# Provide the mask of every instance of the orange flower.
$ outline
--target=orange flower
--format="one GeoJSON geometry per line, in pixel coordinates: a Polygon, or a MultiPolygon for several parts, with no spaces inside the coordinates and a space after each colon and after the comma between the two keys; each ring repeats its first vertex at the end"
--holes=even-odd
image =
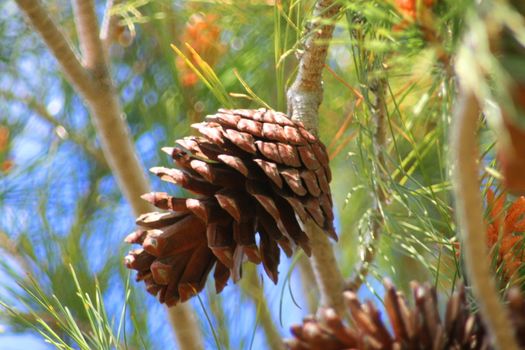
{"type": "MultiPolygon", "coordinates": [[[[489,211],[489,221],[487,231],[487,245],[497,262],[497,266],[502,268],[504,275],[507,280],[513,278],[520,267],[525,261],[525,197],[520,197],[510,205],[510,206],[505,212],[504,207],[506,200],[506,194],[501,195],[497,198],[492,190],[487,190],[487,204],[489,211]]],[[[457,259],[460,257],[461,246],[459,242],[454,242],[453,245],[457,259]]]]}
{"type": "Polygon", "coordinates": [[[9,142],[9,133],[10,135],[9,129],[8,127],[0,125],[0,152],[4,151],[7,147],[9,142]]]}
{"type": "Polygon", "coordinates": [[[494,192],[489,189],[487,195],[487,201],[490,211],[489,216],[491,221],[488,225],[487,238],[487,243],[493,254],[497,254],[497,259],[498,267],[501,263],[505,276],[509,279],[513,277],[525,259],[525,242],[523,234],[525,231],[525,197],[518,197],[505,212],[504,207],[506,199],[505,193],[496,198],[494,192]],[[497,251],[493,249],[496,247],[497,251]]]}
{"type": "Polygon", "coordinates": [[[13,167],[14,166],[14,162],[12,160],[8,159],[1,162],[0,167],[0,171],[4,173],[8,173],[13,167]]]}
{"type": "MultiPolygon", "coordinates": [[[[406,10],[415,11],[417,3],[417,0],[395,0],[396,5],[399,9],[404,10],[406,10]]],[[[426,6],[426,7],[430,7],[434,5],[434,0],[422,0],[422,4],[426,6]]]]}
{"type": "MultiPolygon", "coordinates": [[[[412,20],[416,20],[417,8],[417,0],[395,0],[395,4],[396,6],[403,16],[412,20]]],[[[433,6],[434,0],[423,0],[422,3],[425,7],[429,8],[433,6]]]]}
{"type": "Polygon", "coordinates": [[[396,0],[395,3],[399,11],[404,17],[409,18],[413,20],[415,20],[416,16],[416,1],[414,0],[396,0]]]}
{"type": "MultiPolygon", "coordinates": [[[[205,61],[212,67],[217,63],[221,55],[224,51],[224,46],[220,41],[221,28],[216,24],[217,16],[213,14],[193,14],[187,22],[185,30],[181,36],[180,40],[184,43],[188,43],[198,54],[205,61]]],[[[181,73],[182,86],[194,86],[198,80],[196,75],[188,66],[182,58],[177,57],[176,63],[177,67],[181,73]]],[[[186,49],[183,50],[187,57],[195,64],[195,60],[186,49]]]]}
{"type": "Polygon", "coordinates": [[[185,72],[182,76],[182,81],[181,81],[183,86],[191,86],[195,85],[198,81],[198,76],[192,71],[188,71],[190,72],[185,72]]]}

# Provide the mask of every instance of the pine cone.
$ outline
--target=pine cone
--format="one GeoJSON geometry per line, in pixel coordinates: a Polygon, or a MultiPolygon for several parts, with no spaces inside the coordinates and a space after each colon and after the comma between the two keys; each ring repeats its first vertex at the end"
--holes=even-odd
{"type": "MultiPolygon", "coordinates": [[[[439,316],[436,290],[427,285],[422,285],[412,282],[413,297],[415,301],[415,307],[409,308],[405,298],[390,283],[385,282],[386,292],[384,302],[389,324],[384,323],[378,310],[371,302],[360,304],[354,292],[345,292],[345,299],[352,321],[352,327],[345,325],[332,309],[321,310],[321,321],[311,317],[305,319],[302,325],[292,326],[291,331],[295,338],[285,341],[290,350],[303,350],[320,349],[324,350],[355,349],[464,349],[488,349],[489,339],[478,317],[470,313],[463,287],[448,300],[444,321],[439,316]]],[[[520,315],[518,319],[524,329],[525,314],[524,303],[522,297],[515,297],[513,314],[520,315]]]]}
{"type": "Polygon", "coordinates": [[[149,292],[159,296],[160,301],[169,305],[184,301],[203,289],[207,276],[215,264],[214,276],[217,293],[222,290],[230,277],[236,282],[242,277],[241,263],[246,259],[255,264],[262,263],[266,273],[277,284],[280,248],[290,257],[295,246],[301,247],[310,256],[309,240],[303,229],[306,220],[312,220],[333,238],[337,239],[333,224],[332,202],[329,185],[331,177],[326,150],[323,144],[299,123],[291,121],[284,114],[269,110],[230,110],[220,109],[218,113],[207,117],[205,122],[193,125],[203,136],[178,139],[174,148],[163,148],[176,162],[177,169],[155,167],[150,170],[163,180],[174,183],[199,196],[195,198],[177,198],[164,193],[149,193],[142,197],[157,207],[169,211],[164,213],[148,213],[136,219],[140,229],[127,237],[126,242],[143,245],[141,249],[130,252],[125,261],[128,268],[138,270],[137,279],[145,282],[149,292]]]}

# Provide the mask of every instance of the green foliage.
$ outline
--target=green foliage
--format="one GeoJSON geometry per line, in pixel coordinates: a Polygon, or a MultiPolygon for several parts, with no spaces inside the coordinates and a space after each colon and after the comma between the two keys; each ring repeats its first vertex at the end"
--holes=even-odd
{"type": "Polygon", "coordinates": [[[80,318],[74,316],[71,310],[54,294],[50,296],[44,291],[37,280],[30,276],[25,281],[20,282],[20,286],[30,299],[30,303],[36,303],[41,310],[36,310],[28,302],[23,305],[26,310],[22,311],[0,300],[0,305],[15,321],[40,333],[48,343],[59,349],[76,349],[89,350],[94,348],[103,350],[118,349],[128,349],[125,331],[126,313],[130,292],[128,278],[125,290],[125,296],[123,300],[122,310],[117,324],[109,319],[104,305],[103,297],[99,286],[96,282],[94,293],[83,291],[74,268],[70,265],[70,276],[76,289],[76,296],[83,307],[84,317],[80,318]]]}

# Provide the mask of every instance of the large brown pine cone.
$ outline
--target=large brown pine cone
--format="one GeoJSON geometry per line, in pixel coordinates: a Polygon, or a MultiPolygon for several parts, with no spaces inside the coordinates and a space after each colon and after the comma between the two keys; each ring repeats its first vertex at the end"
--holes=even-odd
{"type": "MultiPolygon", "coordinates": [[[[436,290],[426,285],[412,284],[413,297],[415,301],[415,307],[409,307],[403,295],[397,291],[390,283],[385,282],[386,292],[384,302],[385,310],[388,316],[388,321],[382,320],[380,312],[371,302],[360,304],[354,292],[345,292],[345,299],[352,322],[352,326],[348,326],[330,309],[322,310],[320,319],[310,317],[305,319],[303,324],[292,326],[291,331],[294,338],[285,341],[290,350],[311,350],[315,349],[330,350],[355,349],[359,350],[370,349],[382,350],[391,349],[417,350],[422,349],[491,349],[489,338],[479,317],[471,313],[462,287],[448,300],[444,319],[440,318],[436,290]]],[[[525,349],[525,301],[518,291],[510,291],[508,300],[517,335],[521,335],[521,346],[525,349]]]]}
{"type": "Polygon", "coordinates": [[[332,202],[329,185],[331,177],[326,150],[323,144],[299,123],[291,121],[282,113],[269,110],[221,110],[217,114],[208,116],[205,122],[193,125],[203,136],[193,136],[176,141],[175,148],[163,148],[176,162],[177,169],[157,167],[150,170],[162,179],[178,185],[199,196],[195,198],[177,198],[164,193],[149,193],[142,197],[167,212],[145,214],[137,219],[139,229],[127,237],[126,242],[143,245],[140,249],[130,252],[125,260],[127,267],[138,271],[137,279],[145,282],[149,292],[159,296],[160,301],[169,305],[186,300],[201,290],[211,269],[215,266],[214,275],[217,293],[222,290],[231,276],[234,282],[241,278],[241,265],[245,258],[255,264],[261,263],[272,281],[277,282],[280,247],[289,257],[296,245],[310,255],[309,241],[303,229],[306,220],[312,220],[333,238],[337,239],[333,224],[332,202]]]}

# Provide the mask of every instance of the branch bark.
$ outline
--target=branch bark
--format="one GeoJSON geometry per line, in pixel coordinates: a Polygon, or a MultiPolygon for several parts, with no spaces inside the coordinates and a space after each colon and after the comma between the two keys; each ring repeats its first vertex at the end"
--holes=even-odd
{"type": "Polygon", "coordinates": [[[323,98],[322,77],[322,73],[326,59],[330,40],[331,40],[334,28],[334,22],[335,18],[339,13],[341,7],[335,0],[318,0],[315,5],[313,16],[313,20],[307,25],[303,52],[299,53],[300,59],[297,77],[287,93],[288,105],[288,114],[292,119],[302,121],[307,129],[317,134],[318,128],[318,110],[323,98]]]}
{"type": "Polygon", "coordinates": [[[253,301],[258,311],[258,322],[264,331],[269,349],[278,350],[284,350],[285,348],[282,338],[276,327],[276,324],[273,319],[264,293],[264,289],[259,280],[259,276],[255,267],[256,266],[250,266],[250,268],[247,272],[247,283],[242,284],[244,291],[253,301]]]}
{"type": "Polygon", "coordinates": [[[103,21],[102,22],[99,36],[102,42],[103,46],[104,53],[107,59],[108,54],[118,22],[117,16],[112,15],[112,9],[114,5],[118,4],[121,0],[107,0],[103,21]]]}
{"type": "MultiPolygon", "coordinates": [[[[323,98],[322,73],[326,59],[330,40],[333,33],[335,20],[341,8],[340,4],[333,0],[318,0],[315,5],[313,13],[313,19],[307,26],[304,46],[304,50],[300,55],[299,67],[297,77],[287,93],[288,105],[288,115],[294,120],[303,122],[306,128],[317,135],[318,131],[318,110],[323,98]]],[[[320,306],[334,308],[338,314],[343,315],[345,311],[342,295],[344,282],[336,260],[335,255],[327,235],[314,222],[310,221],[305,224],[306,232],[311,240],[312,256],[312,265],[321,296],[320,306]]]]}
{"type": "MultiPolygon", "coordinates": [[[[99,29],[92,1],[75,0],[75,18],[80,38],[82,50],[85,55],[83,65],[66,38],[39,0],[15,0],[51,51],[69,80],[86,102],[93,118],[93,122],[100,138],[104,155],[124,195],[132,207],[136,215],[152,210],[151,206],[140,199],[140,195],[150,191],[149,185],[134,149],[121,105],[109,73],[109,67],[103,54],[102,43],[98,35],[99,29]]],[[[186,350],[203,348],[199,327],[192,311],[186,303],[168,309],[170,320],[177,338],[180,349],[186,350]]]]}
{"type": "Polygon", "coordinates": [[[66,75],[69,81],[80,91],[87,92],[90,88],[90,83],[91,79],[89,74],[83,67],[77,54],[74,50],[65,36],[52,19],[46,9],[40,1],[30,0],[16,0],[19,7],[24,12],[34,28],[39,33],[50,50],[60,65],[62,70],[66,75]]]}
{"type": "Polygon", "coordinates": [[[474,294],[478,302],[481,314],[493,339],[497,349],[514,350],[519,349],[513,334],[513,328],[505,306],[500,301],[490,267],[491,260],[487,246],[487,228],[484,223],[482,201],[479,178],[479,155],[477,137],[478,120],[480,113],[479,102],[471,91],[461,91],[453,118],[451,141],[451,149],[453,165],[453,180],[456,204],[456,211],[466,266],[474,294]]]}
{"type": "Polygon", "coordinates": [[[315,314],[319,304],[318,296],[320,294],[316,285],[316,278],[308,257],[304,255],[299,258],[298,262],[301,282],[304,296],[306,300],[309,314],[315,314]]]}
{"type": "MultiPolygon", "coordinates": [[[[97,19],[93,0],[72,0],[75,22],[81,48],[83,62],[83,66],[92,71],[96,76],[99,70],[107,70],[106,57],[104,54],[102,42],[99,38],[98,20],[97,19]]],[[[104,74],[104,72],[100,72],[99,74],[104,74]]]]}

